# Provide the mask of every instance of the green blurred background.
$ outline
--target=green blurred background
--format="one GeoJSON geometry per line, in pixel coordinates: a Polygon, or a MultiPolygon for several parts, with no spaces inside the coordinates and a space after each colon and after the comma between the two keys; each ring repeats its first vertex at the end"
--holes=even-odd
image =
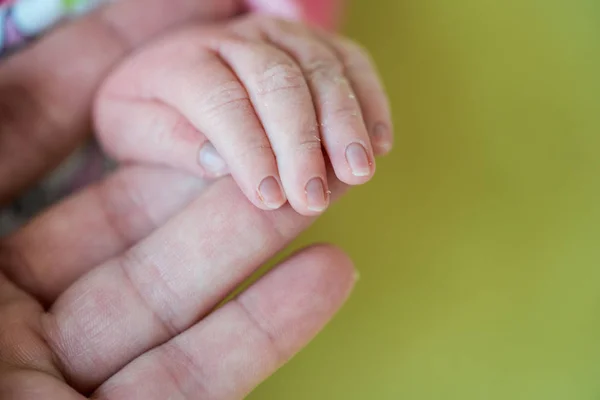
{"type": "Polygon", "coordinates": [[[330,399],[457,399],[600,400],[600,61],[600,1],[596,0],[452,0],[353,0],[348,9],[346,33],[372,50],[392,99],[398,141],[394,154],[380,161],[375,181],[352,192],[292,247],[319,241],[335,242],[350,253],[362,275],[349,304],[307,349],[253,393],[249,399],[321,400],[330,399]]]}

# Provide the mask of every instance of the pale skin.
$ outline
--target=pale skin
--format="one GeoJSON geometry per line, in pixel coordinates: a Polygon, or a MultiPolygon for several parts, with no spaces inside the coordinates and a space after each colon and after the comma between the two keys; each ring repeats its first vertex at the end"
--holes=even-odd
{"type": "Polygon", "coordinates": [[[297,23],[269,17],[252,15],[209,26],[193,26],[157,41],[123,63],[103,85],[96,105],[95,120],[99,138],[107,152],[120,161],[138,161],[172,167],[205,177],[213,177],[230,172],[250,202],[264,210],[276,210],[288,202],[299,213],[309,216],[321,214],[329,205],[329,188],[326,171],[330,162],[337,178],[350,186],[368,182],[375,174],[375,156],[390,152],[392,145],[392,126],[387,98],[372,62],[364,50],[350,40],[297,23]]]}
{"type": "MultiPolygon", "coordinates": [[[[212,310],[235,286],[312,222],[288,206],[267,213],[248,202],[233,180],[226,178],[208,187],[199,177],[168,169],[131,163],[104,181],[85,190],[38,217],[23,229],[0,241],[0,398],[15,400],[41,399],[57,400],[84,399],[240,399],[311,340],[343,304],[354,284],[355,274],[351,261],[340,251],[328,245],[305,249],[286,261],[235,300],[216,310],[212,310]]],[[[0,65],[0,201],[7,202],[68,154],[88,131],[93,94],[109,70],[137,46],[189,18],[209,20],[230,17],[238,11],[220,0],[213,4],[184,0],[121,0],[102,12],[64,27],[0,65]],[[140,24],[138,16],[142,8],[149,17],[140,24]]],[[[330,172],[328,183],[334,197],[342,193],[344,186],[330,172]]]]}

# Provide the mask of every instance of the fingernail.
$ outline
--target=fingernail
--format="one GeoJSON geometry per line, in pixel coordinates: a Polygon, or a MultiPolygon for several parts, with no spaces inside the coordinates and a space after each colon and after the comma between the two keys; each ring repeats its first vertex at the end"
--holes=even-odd
{"type": "Polygon", "coordinates": [[[358,177],[362,177],[370,175],[371,171],[371,163],[368,156],[365,147],[358,143],[353,143],[348,146],[346,150],[346,155],[347,161],[351,169],[353,175],[358,177]]]}
{"type": "Polygon", "coordinates": [[[225,175],[227,172],[227,165],[215,148],[209,141],[199,150],[198,157],[198,162],[209,174],[217,176],[225,175]]]}
{"type": "Polygon", "coordinates": [[[371,136],[373,147],[375,147],[377,153],[383,155],[388,153],[392,150],[392,145],[390,129],[386,125],[382,123],[378,123],[374,128],[371,136]]]}
{"type": "Polygon", "coordinates": [[[307,183],[305,190],[307,200],[308,210],[315,212],[321,212],[325,210],[328,206],[329,202],[329,195],[325,188],[324,181],[320,178],[313,178],[307,183]]]}
{"type": "Polygon", "coordinates": [[[258,188],[258,194],[260,199],[268,208],[273,209],[278,209],[285,203],[286,199],[284,195],[281,187],[278,181],[273,177],[266,177],[260,184],[258,188]]]}

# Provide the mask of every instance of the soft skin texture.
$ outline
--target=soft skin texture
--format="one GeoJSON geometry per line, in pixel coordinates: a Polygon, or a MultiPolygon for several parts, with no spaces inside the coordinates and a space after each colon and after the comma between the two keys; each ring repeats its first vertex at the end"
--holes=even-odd
{"type": "MultiPolygon", "coordinates": [[[[88,395],[100,399],[239,399],[304,346],[337,311],[350,292],[356,278],[351,262],[341,251],[329,246],[310,247],[289,259],[235,300],[212,313],[213,307],[247,276],[313,221],[286,207],[274,212],[263,212],[248,202],[230,177],[209,186],[199,178],[162,168],[133,165],[122,167],[110,177],[54,207],[11,236],[0,239],[0,399],[81,399],[88,395]]],[[[0,66],[0,199],[12,199],[71,150],[88,132],[92,93],[103,77],[123,56],[153,36],[193,15],[201,17],[196,1],[123,0],[99,13],[60,29],[0,66]],[[136,17],[141,9],[156,17],[142,21],[136,17]]],[[[329,183],[335,197],[345,189],[330,172],[329,183]]],[[[227,10],[215,8],[213,15],[203,14],[204,18],[226,17],[227,10]]]]}
{"type": "Polygon", "coordinates": [[[225,164],[248,198],[257,207],[267,210],[280,208],[287,201],[303,215],[315,215],[325,210],[329,203],[326,167],[330,161],[339,179],[349,185],[364,184],[375,172],[374,158],[389,151],[392,145],[391,122],[388,102],[372,62],[364,50],[351,41],[304,25],[270,17],[251,15],[223,24],[187,28],[153,44],[129,59],[109,78],[101,90],[96,107],[96,132],[106,151],[120,162],[139,161],[177,168],[202,176],[215,176],[226,172],[225,164]],[[216,162],[219,153],[225,162],[216,162]]]}

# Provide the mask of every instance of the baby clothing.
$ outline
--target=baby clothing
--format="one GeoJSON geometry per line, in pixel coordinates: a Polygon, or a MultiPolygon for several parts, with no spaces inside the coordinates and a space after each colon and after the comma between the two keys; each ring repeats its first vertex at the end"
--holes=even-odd
{"type": "Polygon", "coordinates": [[[63,20],[76,17],[88,12],[108,0],[0,0],[0,50],[4,54],[21,46],[29,40],[41,34],[63,20]]]}

